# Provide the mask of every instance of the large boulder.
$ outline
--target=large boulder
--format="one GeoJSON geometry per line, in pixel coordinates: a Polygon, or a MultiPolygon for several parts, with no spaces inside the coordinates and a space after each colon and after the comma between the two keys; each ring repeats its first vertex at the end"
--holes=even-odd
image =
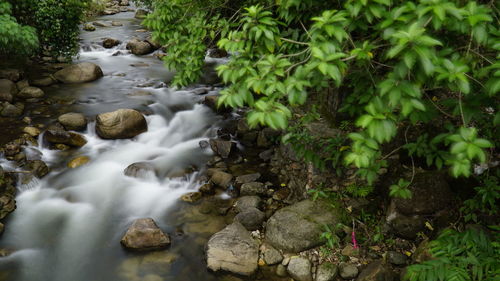
{"type": "Polygon", "coordinates": [[[170,245],[170,239],[156,224],[153,219],[149,218],[142,218],[134,221],[125,234],[121,240],[121,243],[124,247],[135,250],[151,250],[164,249],[170,245]]]}
{"type": "Polygon", "coordinates": [[[93,63],[86,62],[81,63],[69,66],[55,73],[54,76],[57,80],[63,83],[81,83],[90,82],[98,79],[102,77],[103,75],[102,69],[97,65],[93,63]]]}
{"type": "Polygon", "coordinates": [[[416,174],[412,183],[409,187],[412,193],[412,197],[408,199],[398,198],[394,198],[393,201],[397,210],[405,215],[431,215],[441,210],[448,208],[452,202],[453,198],[453,194],[450,189],[448,184],[442,174],[434,172],[425,172],[416,174]]]}
{"type": "Polygon", "coordinates": [[[238,222],[235,222],[213,235],[208,242],[207,247],[207,265],[210,270],[216,271],[223,270],[238,274],[247,276],[251,275],[257,270],[258,264],[259,250],[258,243],[254,241],[249,232],[238,222]]]}
{"type": "Polygon", "coordinates": [[[3,101],[12,102],[14,95],[16,95],[18,91],[15,83],[7,79],[0,79],[0,101],[3,101]]]}
{"type": "Polygon", "coordinates": [[[138,111],[131,109],[120,109],[115,111],[97,115],[96,122],[96,132],[101,138],[108,139],[123,139],[132,138],[148,130],[146,118],[138,111]]]}
{"type": "Polygon", "coordinates": [[[152,46],[148,42],[135,39],[131,40],[127,44],[126,48],[131,51],[134,55],[145,55],[153,52],[154,50],[152,46]]]}
{"type": "Polygon", "coordinates": [[[340,222],[338,211],[331,207],[327,202],[321,200],[313,201],[308,199],[278,210],[267,222],[266,229],[266,238],[270,244],[279,249],[291,252],[300,252],[320,245],[326,242],[320,237],[324,230],[324,225],[335,225],[340,222]]]}
{"type": "Polygon", "coordinates": [[[87,125],[87,120],[83,114],[79,113],[67,113],[58,117],[58,121],[66,130],[70,130],[81,131],[86,129],[87,125]]]}

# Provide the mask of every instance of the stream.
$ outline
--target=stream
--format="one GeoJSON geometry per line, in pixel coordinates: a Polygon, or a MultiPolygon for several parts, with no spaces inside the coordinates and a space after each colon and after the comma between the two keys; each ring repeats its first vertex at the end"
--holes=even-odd
{"type": "MultiPolygon", "coordinates": [[[[46,95],[55,99],[73,101],[68,105],[53,105],[49,110],[84,113],[88,117],[122,108],[132,108],[147,112],[148,131],[130,140],[102,140],[95,134],[95,122],[90,122],[84,135],[89,142],[80,149],[69,153],[45,148],[40,137],[40,146],[26,149],[28,158],[40,157],[53,169],[48,176],[18,187],[17,209],[8,219],[6,230],[0,242],[0,248],[14,249],[14,253],[0,260],[0,271],[8,272],[8,277],[0,276],[0,280],[19,281],[104,281],[219,280],[223,278],[207,271],[204,254],[204,246],[210,235],[226,226],[224,218],[204,214],[195,207],[179,200],[181,195],[196,190],[200,184],[196,179],[196,172],[182,175],[187,167],[202,167],[212,154],[211,150],[200,148],[199,142],[215,135],[216,127],[220,120],[209,108],[198,103],[203,98],[188,90],[178,91],[164,86],[172,78],[172,73],[165,69],[161,61],[152,55],[137,57],[125,50],[125,43],[133,37],[145,37],[146,33],[141,31],[140,20],[134,19],[132,11],[98,18],[103,21],[120,21],[124,26],[100,27],[94,32],[82,32],[82,48],[76,62],[94,62],[103,69],[104,77],[91,83],[59,85],[44,88],[46,95]],[[134,219],[152,217],[162,230],[170,235],[172,243],[168,250],[138,254],[125,251],[119,241],[134,219]],[[123,171],[130,163],[149,161],[162,168],[158,176],[151,174],[140,178],[126,177],[123,171]],[[88,156],[91,160],[88,164],[75,169],[65,168],[68,160],[77,156],[88,156]],[[105,49],[98,44],[106,37],[112,37],[125,42],[112,49],[105,49]]],[[[207,94],[216,94],[216,88],[207,94]]]]}

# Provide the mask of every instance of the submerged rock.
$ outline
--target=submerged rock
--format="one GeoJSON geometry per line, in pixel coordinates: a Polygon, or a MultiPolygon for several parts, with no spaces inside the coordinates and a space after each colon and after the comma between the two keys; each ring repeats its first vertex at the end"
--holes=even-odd
{"type": "Polygon", "coordinates": [[[93,63],[87,62],[72,65],[64,68],[55,73],[54,76],[57,80],[63,83],[69,83],[67,84],[76,83],[81,83],[90,82],[98,79],[102,77],[103,75],[102,69],[97,65],[93,63]]]}
{"type": "Polygon", "coordinates": [[[186,194],[185,194],[181,196],[181,200],[185,202],[192,203],[194,203],[198,201],[202,198],[202,193],[200,192],[191,192],[186,194]]]}
{"type": "Polygon", "coordinates": [[[123,139],[132,138],[142,133],[147,131],[147,122],[143,115],[138,111],[131,109],[118,109],[120,110],[97,115],[96,121],[96,132],[101,138],[108,139],[123,139]]]}
{"type": "Polygon", "coordinates": [[[73,159],[67,164],[68,167],[73,169],[81,166],[87,164],[90,160],[90,158],[86,156],[81,156],[73,159]]]}
{"type": "Polygon", "coordinates": [[[51,85],[55,83],[56,82],[53,78],[49,76],[50,77],[46,77],[38,79],[33,80],[31,83],[33,86],[42,87],[46,87],[51,85]]]}
{"type": "Polygon", "coordinates": [[[87,126],[87,120],[83,114],[79,113],[67,113],[58,117],[58,121],[66,130],[70,130],[81,131],[85,130],[87,126]]]}
{"type": "Polygon", "coordinates": [[[250,276],[257,270],[258,264],[258,255],[259,251],[257,242],[253,240],[251,235],[239,222],[235,222],[228,226],[221,231],[213,235],[208,242],[207,247],[207,267],[213,271],[223,270],[242,275],[250,276]]]}
{"type": "Polygon", "coordinates": [[[0,105],[0,115],[4,117],[18,117],[22,115],[25,107],[23,103],[17,103],[13,104],[6,102],[2,104],[4,105],[0,105]]]}
{"type": "Polygon", "coordinates": [[[77,133],[64,131],[65,130],[59,130],[53,129],[51,130],[47,130],[43,136],[44,140],[50,143],[55,144],[65,144],[71,146],[77,147],[81,147],[85,145],[87,141],[84,136],[77,133]]]}
{"type": "Polygon", "coordinates": [[[333,209],[328,203],[320,200],[315,201],[309,200],[305,200],[281,209],[267,220],[266,231],[266,238],[270,244],[279,249],[291,252],[300,252],[322,244],[326,241],[320,238],[324,230],[324,225],[336,225],[340,220],[337,210],[333,209]]]}
{"type": "Polygon", "coordinates": [[[93,24],[89,23],[85,23],[83,26],[83,30],[88,31],[95,31],[96,29],[96,28],[93,24]]]}
{"type": "Polygon", "coordinates": [[[151,173],[155,175],[155,168],[152,164],[145,162],[139,162],[129,165],[124,171],[125,176],[135,177],[139,178],[144,177],[151,173]]]}
{"type": "Polygon", "coordinates": [[[28,87],[23,88],[17,95],[18,97],[26,99],[35,98],[40,98],[44,96],[44,93],[40,88],[28,86],[28,87]]]}
{"type": "Polygon", "coordinates": [[[169,236],[164,233],[151,218],[144,218],[135,220],[121,240],[121,243],[124,247],[135,250],[151,250],[164,249],[170,245],[170,240],[169,236]]]}
{"type": "Polygon", "coordinates": [[[46,163],[41,160],[28,160],[24,166],[25,169],[31,171],[36,177],[41,178],[48,174],[50,170],[46,163]]]}
{"type": "Polygon", "coordinates": [[[102,43],[104,48],[112,48],[120,44],[121,42],[122,41],[112,38],[105,38],[102,43]]]}

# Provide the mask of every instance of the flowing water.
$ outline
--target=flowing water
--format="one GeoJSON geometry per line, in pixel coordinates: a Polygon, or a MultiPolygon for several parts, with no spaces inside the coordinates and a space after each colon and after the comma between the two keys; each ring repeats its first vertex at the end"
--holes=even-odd
{"type": "MultiPolygon", "coordinates": [[[[13,254],[0,260],[0,270],[10,273],[5,280],[14,281],[102,281],[126,280],[139,281],[181,280],[220,280],[205,269],[203,246],[210,234],[224,227],[223,219],[201,214],[197,209],[179,201],[181,195],[195,190],[201,184],[195,181],[196,173],[178,177],[166,177],[183,172],[189,166],[202,167],[211,155],[211,151],[200,149],[199,142],[213,135],[218,119],[206,106],[198,104],[200,97],[185,91],[177,91],[163,86],[172,76],[153,55],[139,57],[128,54],[123,44],[107,51],[96,44],[104,37],[112,37],[125,42],[134,36],[145,36],[132,13],[122,13],[100,19],[121,21],[124,25],[120,27],[99,28],[94,32],[82,32],[82,49],[78,60],[94,62],[102,67],[105,75],[101,80],[79,85],[59,85],[43,89],[49,97],[73,102],[64,110],[81,112],[88,116],[121,108],[135,108],[151,113],[147,117],[149,131],[131,140],[102,140],[95,135],[94,123],[90,123],[85,133],[88,143],[80,149],[71,153],[49,150],[42,145],[28,149],[28,158],[39,149],[43,154],[42,159],[51,166],[52,172],[44,178],[19,187],[16,211],[10,215],[0,246],[14,250],[13,254]],[[172,245],[168,250],[143,254],[129,253],[122,248],[119,242],[132,220],[151,216],[172,238],[172,245]],[[160,170],[157,176],[152,174],[139,178],[126,177],[122,172],[129,164],[148,160],[160,170]],[[89,156],[90,164],[71,170],[64,167],[68,159],[81,155],[89,156]],[[119,51],[124,54],[112,56],[119,51]]],[[[8,168],[9,163],[3,161],[1,165],[8,168]]]]}

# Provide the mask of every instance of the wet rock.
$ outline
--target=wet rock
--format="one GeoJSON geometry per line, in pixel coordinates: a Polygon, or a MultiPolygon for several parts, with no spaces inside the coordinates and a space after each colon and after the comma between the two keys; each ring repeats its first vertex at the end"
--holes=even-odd
{"type": "Polygon", "coordinates": [[[209,49],[208,52],[208,56],[212,58],[224,58],[228,56],[228,52],[222,49],[214,48],[216,49],[209,49]]]}
{"type": "Polygon", "coordinates": [[[29,80],[23,79],[25,80],[21,80],[16,83],[16,86],[19,91],[20,91],[25,88],[30,86],[29,82],[27,81],[29,80]]]}
{"type": "Polygon", "coordinates": [[[337,266],[333,264],[328,262],[325,262],[320,265],[319,266],[316,272],[316,277],[315,281],[334,281],[338,273],[338,268],[337,266]]]}
{"type": "Polygon", "coordinates": [[[387,254],[387,259],[391,264],[401,266],[407,264],[408,258],[407,256],[399,252],[393,251],[388,251],[387,254]]]}
{"type": "Polygon", "coordinates": [[[147,175],[151,174],[155,175],[155,168],[152,164],[145,162],[138,162],[130,165],[124,170],[124,174],[127,176],[141,178],[147,177],[147,175]]]}
{"type": "Polygon", "coordinates": [[[122,41],[112,38],[105,38],[102,43],[104,48],[112,48],[120,44],[121,42],[122,41]]]}
{"type": "Polygon", "coordinates": [[[20,92],[18,92],[17,96],[21,98],[27,99],[34,98],[40,98],[44,96],[44,93],[40,88],[28,86],[28,87],[23,88],[20,92]]]}
{"type": "Polygon", "coordinates": [[[109,27],[112,25],[108,23],[103,21],[94,21],[93,24],[94,26],[101,27],[109,27]]]}
{"type": "Polygon", "coordinates": [[[253,173],[251,174],[242,175],[237,177],[236,178],[235,183],[238,185],[246,184],[247,183],[254,182],[260,178],[262,174],[258,173],[253,173]]]}
{"type": "Polygon", "coordinates": [[[279,249],[291,252],[300,252],[323,244],[325,241],[320,238],[324,230],[323,226],[326,224],[331,225],[335,225],[340,221],[338,211],[332,208],[327,202],[320,200],[315,201],[309,200],[305,200],[276,211],[268,220],[266,226],[266,239],[270,244],[279,249]]]}
{"type": "Polygon", "coordinates": [[[0,237],[3,233],[5,228],[4,224],[0,222],[0,237]]]}
{"type": "Polygon", "coordinates": [[[99,136],[104,139],[123,139],[132,138],[142,133],[147,131],[147,122],[143,115],[138,111],[131,109],[118,109],[120,110],[97,115],[96,122],[96,131],[99,136]]]}
{"type": "Polygon", "coordinates": [[[155,51],[156,50],[157,50],[161,48],[162,47],[159,43],[152,39],[152,37],[149,37],[145,39],[145,42],[149,43],[155,51]]]}
{"type": "Polygon", "coordinates": [[[210,179],[210,181],[219,186],[224,188],[228,188],[230,185],[232,181],[233,177],[231,174],[224,172],[216,170],[212,175],[210,179]]]}
{"type": "Polygon", "coordinates": [[[209,143],[212,150],[221,157],[224,158],[228,158],[232,148],[235,144],[233,142],[220,139],[210,139],[209,143]]]}
{"type": "Polygon", "coordinates": [[[68,168],[72,168],[73,169],[81,166],[87,164],[90,160],[90,158],[86,156],[81,156],[73,159],[67,164],[68,168]]]}
{"type": "Polygon", "coordinates": [[[7,79],[0,79],[0,101],[3,101],[12,102],[14,96],[17,94],[18,90],[15,83],[7,79]]]}
{"type": "Polygon", "coordinates": [[[264,260],[265,261],[267,265],[273,265],[281,263],[283,259],[283,257],[279,251],[271,246],[267,245],[266,244],[266,248],[262,251],[264,260]]]}
{"type": "Polygon", "coordinates": [[[223,270],[242,275],[251,275],[257,270],[258,264],[258,246],[257,242],[253,240],[250,233],[238,222],[235,222],[228,226],[221,231],[213,235],[208,242],[207,247],[207,265],[210,270],[215,271],[223,270]]]}
{"type": "Polygon", "coordinates": [[[185,202],[192,203],[194,203],[198,201],[202,198],[202,193],[200,192],[191,192],[186,194],[185,194],[181,196],[181,200],[185,202]]]}
{"type": "Polygon", "coordinates": [[[136,39],[130,40],[127,44],[126,48],[131,51],[132,54],[137,55],[145,55],[153,52],[154,50],[153,48],[148,42],[144,41],[140,41],[136,39]]]}
{"type": "Polygon", "coordinates": [[[287,273],[287,269],[283,264],[279,264],[276,268],[276,275],[281,277],[285,277],[289,275],[287,273]]]}
{"type": "Polygon", "coordinates": [[[142,19],[146,18],[146,16],[150,13],[146,10],[142,9],[137,9],[135,15],[133,16],[137,19],[142,19]]]}
{"type": "Polygon", "coordinates": [[[355,265],[347,263],[340,263],[339,268],[339,272],[340,276],[344,279],[353,279],[359,274],[359,270],[358,269],[355,265]]]}
{"type": "Polygon", "coordinates": [[[253,208],[259,209],[260,208],[262,204],[262,200],[260,197],[256,196],[243,196],[237,200],[235,204],[236,211],[238,212],[242,212],[248,209],[253,208]]]}
{"type": "Polygon", "coordinates": [[[213,110],[215,112],[219,114],[228,113],[226,112],[231,112],[231,109],[221,105],[220,108],[217,104],[218,96],[214,95],[209,95],[205,96],[203,101],[202,103],[213,110]]]}
{"type": "Polygon", "coordinates": [[[170,239],[156,224],[153,219],[149,218],[142,218],[134,221],[125,234],[120,243],[125,247],[129,249],[138,250],[153,250],[164,249],[170,245],[170,239]]]}
{"type": "Polygon", "coordinates": [[[251,183],[246,183],[242,185],[240,189],[240,193],[242,196],[265,195],[267,194],[267,189],[263,183],[257,182],[249,182],[251,183]]]}
{"type": "Polygon", "coordinates": [[[129,6],[130,4],[129,5],[129,0],[121,0],[119,4],[121,6],[129,6]]]}
{"type": "Polygon", "coordinates": [[[0,79],[7,79],[11,81],[16,82],[22,79],[23,75],[23,74],[20,70],[16,69],[0,69],[0,79]]]}
{"type": "Polygon", "coordinates": [[[83,26],[83,30],[88,31],[95,31],[96,29],[96,28],[93,24],[89,23],[85,23],[83,26]]]}
{"type": "Polygon", "coordinates": [[[240,222],[247,230],[252,231],[260,229],[265,219],[265,214],[261,211],[256,208],[248,208],[243,211],[239,213],[235,216],[234,220],[240,222]]]}
{"type": "Polygon", "coordinates": [[[6,144],[4,148],[4,152],[5,156],[9,157],[10,156],[14,156],[14,155],[19,153],[21,149],[21,145],[15,142],[11,142],[7,144],[6,144]]]}
{"type": "Polygon", "coordinates": [[[8,215],[13,212],[16,208],[16,202],[13,196],[7,195],[6,194],[0,197],[0,220],[5,218],[8,215]]]}
{"type": "Polygon", "coordinates": [[[4,117],[18,117],[22,115],[25,107],[23,103],[18,102],[14,104],[8,103],[9,102],[4,102],[3,105],[0,106],[1,112],[0,110],[0,115],[4,117]]]}
{"type": "Polygon", "coordinates": [[[26,127],[23,129],[23,133],[24,132],[28,134],[33,137],[37,137],[41,133],[40,129],[39,129],[35,127],[26,127]]]}
{"type": "Polygon", "coordinates": [[[371,263],[364,269],[356,280],[359,281],[394,281],[395,279],[395,274],[391,271],[389,267],[382,262],[383,261],[378,260],[371,263]]]}
{"type": "Polygon", "coordinates": [[[203,194],[211,195],[215,194],[215,191],[214,186],[210,183],[206,183],[208,184],[203,184],[199,189],[199,191],[203,194]]]}
{"type": "Polygon", "coordinates": [[[85,145],[87,141],[84,136],[77,133],[64,131],[65,130],[58,130],[55,129],[51,130],[47,130],[43,136],[44,140],[52,144],[65,144],[71,146],[77,147],[81,147],[85,145]]]}
{"type": "Polygon", "coordinates": [[[40,160],[28,160],[24,166],[24,170],[25,169],[32,172],[36,177],[41,178],[48,174],[50,170],[46,163],[40,160]]]}
{"type": "Polygon", "coordinates": [[[50,77],[46,77],[38,79],[33,80],[31,83],[33,86],[42,87],[46,87],[52,85],[57,82],[56,80],[49,76],[50,77]]]}
{"type": "Polygon", "coordinates": [[[393,201],[397,210],[405,215],[428,215],[436,213],[437,211],[445,209],[449,207],[453,199],[453,195],[445,179],[440,173],[432,172],[426,172],[424,173],[419,173],[415,175],[413,182],[409,187],[412,193],[412,198],[408,199],[398,198],[394,198],[393,201]]]}
{"type": "Polygon", "coordinates": [[[312,281],[311,268],[311,263],[308,259],[301,257],[295,257],[291,258],[287,268],[287,270],[289,274],[294,280],[301,281],[312,281]]]}
{"type": "Polygon", "coordinates": [[[63,68],[54,74],[55,79],[63,83],[69,83],[67,84],[76,83],[81,83],[90,82],[98,79],[104,76],[101,68],[97,65],[93,63],[87,62],[83,62],[63,68]]]}
{"type": "Polygon", "coordinates": [[[123,26],[123,23],[118,21],[112,21],[111,25],[116,27],[117,26],[123,26]]]}
{"type": "Polygon", "coordinates": [[[83,114],[79,113],[67,113],[58,117],[58,121],[66,130],[70,130],[81,131],[85,130],[87,126],[87,120],[83,114]]]}

